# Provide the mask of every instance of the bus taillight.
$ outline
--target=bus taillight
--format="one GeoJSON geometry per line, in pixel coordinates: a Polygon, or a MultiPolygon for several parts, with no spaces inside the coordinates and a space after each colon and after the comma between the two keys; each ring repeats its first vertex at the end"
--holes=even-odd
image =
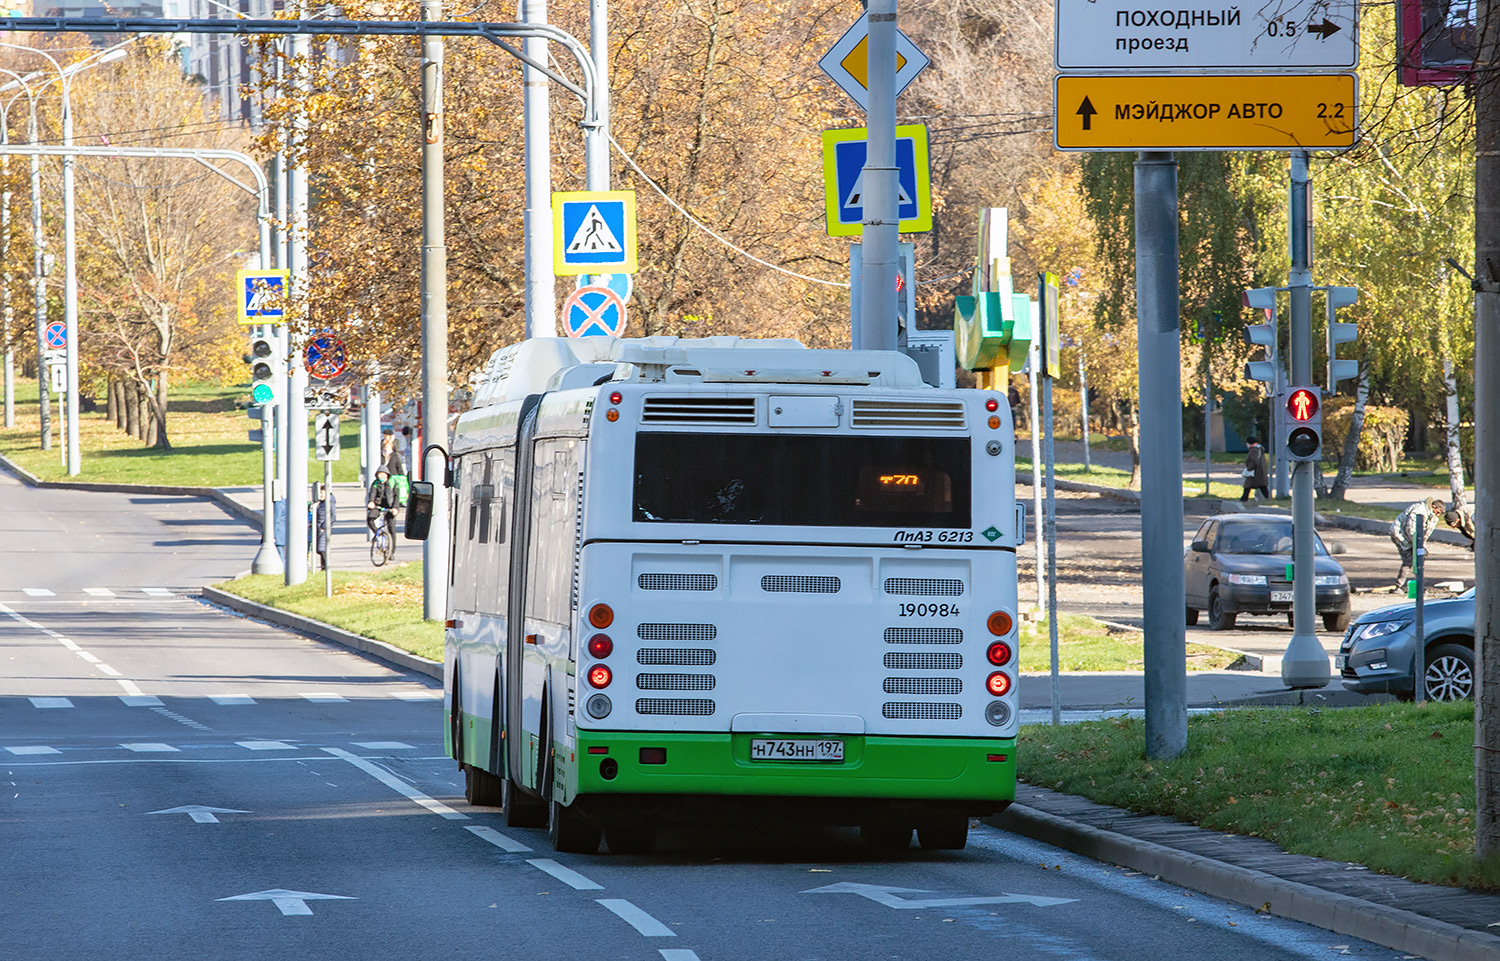
{"type": "Polygon", "coordinates": [[[994,696],[998,697],[1006,695],[1010,689],[1011,681],[1008,675],[998,671],[991,674],[987,679],[986,685],[989,692],[994,696]]]}
{"type": "Polygon", "coordinates": [[[1011,647],[1004,642],[997,641],[991,644],[987,651],[987,656],[989,661],[996,666],[1003,666],[1008,663],[1012,655],[1011,647]]]}
{"type": "Polygon", "coordinates": [[[588,654],[597,659],[607,658],[612,653],[613,647],[612,639],[608,635],[597,634],[589,639],[587,646],[588,654]]]}
{"type": "Polygon", "coordinates": [[[1014,623],[1011,615],[1005,611],[995,611],[987,618],[987,627],[994,636],[1004,636],[1010,633],[1014,623]]]}
{"type": "Polygon", "coordinates": [[[600,603],[595,605],[589,610],[588,617],[589,623],[594,627],[601,630],[610,627],[613,622],[613,610],[606,604],[600,603]]]}
{"type": "Polygon", "coordinates": [[[987,399],[985,405],[986,410],[990,412],[994,412],[998,410],[998,400],[992,397],[987,399]]]}
{"type": "Polygon", "coordinates": [[[612,673],[607,666],[600,664],[592,667],[588,672],[587,677],[589,684],[595,688],[601,689],[608,687],[612,680],[612,673]]]}

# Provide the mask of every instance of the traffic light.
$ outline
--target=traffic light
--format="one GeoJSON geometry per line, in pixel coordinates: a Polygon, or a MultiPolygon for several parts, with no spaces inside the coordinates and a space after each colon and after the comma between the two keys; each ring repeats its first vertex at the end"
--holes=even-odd
{"type": "Polygon", "coordinates": [[[1327,350],[1328,368],[1326,388],[1330,391],[1335,391],[1339,381],[1358,376],[1358,361],[1350,359],[1342,360],[1335,357],[1336,345],[1354,340],[1356,336],[1356,325],[1352,323],[1335,322],[1335,313],[1338,308],[1354,305],[1359,293],[1358,287],[1328,287],[1327,292],[1327,350]]]}
{"type": "Polygon", "coordinates": [[[1277,288],[1258,288],[1245,291],[1241,300],[1247,308],[1266,310],[1270,319],[1268,323],[1246,325],[1245,336],[1249,343],[1265,348],[1264,360],[1247,362],[1244,373],[1248,379],[1274,384],[1277,378],[1278,351],[1275,309],[1277,288]]]}
{"type": "Polygon", "coordinates": [[[276,336],[269,334],[258,334],[251,337],[250,348],[244,358],[251,368],[252,404],[259,406],[273,405],[281,392],[280,385],[283,378],[282,362],[276,336]]]}
{"type": "Polygon", "coordinates": [[[1283,448],[1291,460],[1312,461],[1319,458],[1321,447],[1321,404],[1318,391],[1315,387],[1292,387],[1285,394],[1285,435],[1283,439],[1283,448]]]}

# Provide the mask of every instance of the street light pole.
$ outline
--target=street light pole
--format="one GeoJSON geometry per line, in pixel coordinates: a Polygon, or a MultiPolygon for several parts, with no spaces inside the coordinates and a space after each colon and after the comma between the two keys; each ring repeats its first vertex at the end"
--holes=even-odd
{"type": "MultiPolygon", "coordinates": [[[[439,37],[429,36],[423,39],[422,86],[424,133],[422,149],[422,177],[423,239],[421,269],[421,312],[423,420],[423,449],[415,452],[421,459],[422,480],[441,482],[446,465],[447,425],[448,403],[447,376],[446,256],[443,151],[443,43],[439,37]]],[[[430,535],[423,543],[424,585],[424,618],[432,622],[445,620],[449,530],[449,501],[446,490],[433,499],[430,535]]],[[[423,20],[442,20],[442,0],[422,0],[423,20]]]]}

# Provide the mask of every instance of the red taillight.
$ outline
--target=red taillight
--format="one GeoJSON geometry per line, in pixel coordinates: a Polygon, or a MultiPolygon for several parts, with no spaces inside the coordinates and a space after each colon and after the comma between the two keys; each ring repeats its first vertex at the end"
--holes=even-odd
{"type": "Polygon", "coordinates": [[[988,616],[987,623],[988,630],[995,636],[1005,636],[1012,630],[1013,624],[1012,616],[1008,612],[1002,611],[997,611],[988,616]]]}
{"type": "Polygon", "coordinates": [[[587,650],[592,657],[599,659],[607,658],[612,653],[613,647],[612,639],[605,634],[597,634],[590,638],[587,645],[587,650]]]}
{"type": "Polygon", "coordinates": [[[987,656],[990,662],[997,666],[1003,666],[1008,663],[1012,655],[1012,651],[1009,645],[1003,642],[994,642],[989,647],[987,651],[987,656]]]}
{"type": "Polygon", "coordinates": [[[590,746],[588,749],[588,754],[593,755],[608,755],[609,750],[608,746],[590,746]]]}
{"type": "Polygon", "coordinates": [[[987,761],[992,762],[1006,762],[1008,759],[1008,755],[1004,754],[987,754],[987,761]]]}
{"type": "Polygon", "coordinates": [[[589,623],[594,627],[601,630],[609,627],[613,622],[613,611],[606,603],[595,604],[589,611],[588,616],[589,623]]]}
{"type": "Polygon", "coordinates": [[[993,412],[998,409],[998,401],[994,398],[990,398],[985,402],[985,407],[987,411],[993,412]]]}
{"type": "Polygon", "coordinates": [[[590,685],[595,688],[601,689],[609,686],[612,680],[612,673],[607,666],[601,664],[593,666],[588,672],[587,678],[590,685]]]}
{"type": "Polygon", "coordinates": [[[614,391],[609,394],[609,404],[619,405],[622,401],[622,394],[618,391],[614,391]]]}
{"type": "Polygon", "coordinates": [[[991,695],[998,697],[1003,696],[1010,691],[1011,681],[1008,675],[1002,672],[993,672],[987,679],[986,684],[987,688],[991,695]]]}

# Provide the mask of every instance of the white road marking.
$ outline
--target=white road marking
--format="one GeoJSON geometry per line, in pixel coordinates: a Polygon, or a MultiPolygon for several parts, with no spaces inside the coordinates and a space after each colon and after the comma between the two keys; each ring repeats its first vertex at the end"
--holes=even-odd
{"type": "Polygon", "coordinates": [[[121,672],[104,663],[98,663],[97,666],[102,673],[118,678],[122,676],[121,672]]]}
{"type": "Polygon", "coordinates": [[[659,949],[659,953],[665,961],[701,961],[694,951],[689,949],[659,949]]]}
{"type": "Polygon", "coordinates": [[[53,591],[42,588],[22,588],[23,592],[27,595],[33,597],[55,596],[53,591]]]}
{"type": "Polygon", "coordinates": [[[81,649],[75,652],[78,656],[88,662],[96,665],[101,663],[100,659],[91,653],[81,649]]]}
{"type": "Polygon", "coordinates": [[[71,700],[65,697],[32,697],[28,698],[34,707],[41,709],[48,709],[71,708],[74,706],[71,700]]]}
{"type": "Polygon", "coordinates": [[[67,649],[76,652],[83,650],[76,643],[65,637],[57,636],[59,643],[67,649]]]}
{"type": "Polygon", "coordinates": [[[352,742],[358,747],[373,750],[410,750],[415,748],[411,745],[403,742],[395,741],[377,741],[375,742],[352,742]]]}
{"type": "Polygon", "coordinates": [[[232,809],[223,809],[199,805],[187,805],[148,813],[155,815],[160,814],[188,814],[195,823],[219,823],[216,813],[252,813],[247,811],[232,809]]]}
{"type": "Polygon", "coordinates": [[[160,597],[165,596],[172,596],[176,593],[169,589],[152,587],[148,587],[140,589],[147,595],[160,597]]]}
{"type": "Polygon", "coordinates": [[[309,900],[326,900],[330,899],[357,900],[353,897],[276,889],[217,899],[219,901],[272,901],[284,916],[300,916],[311,915],[313,911],[305,904],[309,900]]]}
{"type": "Polygon", "coordinates": [[[107,588],[83,588],[84,592],[90,596],[105,597],[115,597],[114,592],[107,588]]]}
{"type": "Polygon", "coordinates": [[[4,749],[15,756],[62,754],[60,750],[47,746],[9,746],[4,749]]]}
{"type": "Polygon", "coordinates": [[[119,700],[127,707],[157,707],[162,706],[162,701],[157,696],[141,695],[131,695],[119,696],[119,700]]]}
{"type": "Polygon", "coordinates": [[[440,691],[427,691],[408,692],[393,692],[389,695],[394,698],[406,701],[412,701],[435,700],[441,699],[444,694],[440,691]]]}
{"type": "Polygon", "coordinates": [[[236,744],[246,749],[254,751],[271,750],[296,750],[296,746],[277,740],[256,740],[254,741],[237,741],[236,744]]]}
{"type": "Polygon", "coordinates": [[[227,695],[210,696],[210,700],[216,704],[224,706],[243,705],[252,705],[256,703],[254,699],[248,695],[226,694],[227,695]]]}
{"type": "Polygon", "coordinates": [[[998,896],[980,897],[958,897],[915,899],[901,898],[898,894],[915,894],[932,893],[928,890],[851,882],[842,882],[807,890],[801,893],[848,893],[855,894],[891,908],[907,910],[989,904],[1026,903],[1041,907],[1072,903],[1076,900],[1032,895],[1006,893],[998,896]]]}
{"type": "Polygon", "coordinates": [[[302,693],[301,697],[313,703],[334,703],[347,702],[348,698],[332,693],[302,693]]]}
{"type": "Polygon", "coordinates": [[[469,820],[468,815],[461,813],[421,792],[395,775],[366,760],[346,751],[335,748],[323,748],[324,752],[344,760],[430,811],[450,820],[469,820]]]}
{"type": "Polygon", "coordinates": [[[529,859],[527,863],[548,874],[577,890],[602,890],[603,886],[572,870],[551,859],[529,859]]]}
{"type": "Polygon", "coordinates": [[[530,847],[487,826],[466,826],[466,830],[470,831],[478,837],[510,853],[517,853],[531,851],[530,847]]]}
{"type": "Polygon", "coordinates": [[[162,753],[169,752],[173,753],[180,752],[179,748],[161,742],[127,742],[120,745],[121,747],[134,752],[143,753],[153,752],[162,753]]]}
{"type": "Polygon", "coordinates": [[[676,934],[659,921],[626,899],[596,899],[597,902],[629,924],[645,937],[675,937],[676,934]]]}
{"type": "MultiPolygon", "coordinates": [[[[129,696],[133,698],[144,698],[146,697],[136,684],[132,680],[122,678],[117,681],[129,696]]],[[[157,704],[160,704],[160,700],[153,697],[157,704]]],[[[134,705],[137,706],[156,706],[154,705],[134,705]]]]}

